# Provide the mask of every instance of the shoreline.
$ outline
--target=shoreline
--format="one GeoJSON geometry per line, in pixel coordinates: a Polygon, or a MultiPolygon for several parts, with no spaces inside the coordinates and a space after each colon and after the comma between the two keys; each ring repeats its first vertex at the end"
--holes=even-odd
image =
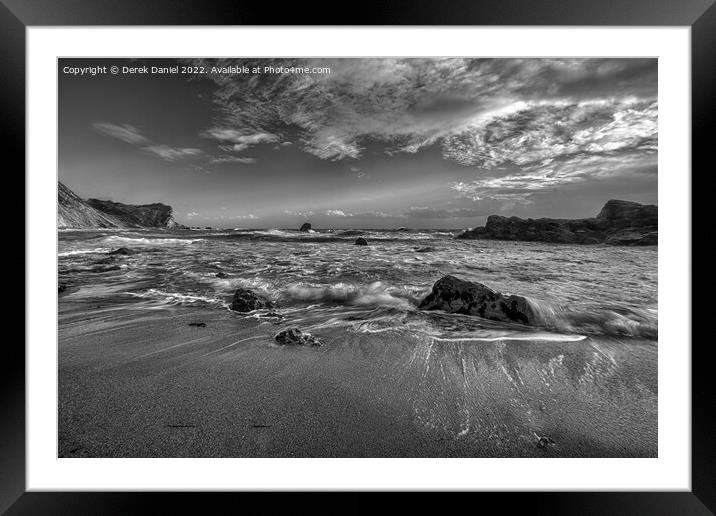
{"type": "Polygon", "coordinates": [[[355,334],[342,329],[325,329],[318,332],[326,344],[319,348],[288,348],[273,344],[273,335],[288,325],[261,322],[224,311],[197,308],[82,310],[81,303],[60,310],[59,349],[59,457],[627,457],[652,457],[657,455],[656,422],[656,356],[649,344],[634,340],[627,349],[616,339],[580,342],[440,343],[419,340],[408,334],[355,334]],[[554,443],[538,447],[540,436],[546,436],[554,443]],[[206,327],[188,327],[189,322],[206,322],[206,327]]]}

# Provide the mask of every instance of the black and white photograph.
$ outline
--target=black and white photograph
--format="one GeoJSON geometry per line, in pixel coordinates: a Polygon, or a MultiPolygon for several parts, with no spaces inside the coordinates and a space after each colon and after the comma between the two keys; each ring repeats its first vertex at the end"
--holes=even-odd
{"type": "Polygon", "coordinates": [[[57,227],[58,334],[57,347],[58,458],[269,458],[332,457],[535,458],[658,457],[658,58],[535,58],[447,57],[289,58],[58,58],[58,114],[57,227]]]}

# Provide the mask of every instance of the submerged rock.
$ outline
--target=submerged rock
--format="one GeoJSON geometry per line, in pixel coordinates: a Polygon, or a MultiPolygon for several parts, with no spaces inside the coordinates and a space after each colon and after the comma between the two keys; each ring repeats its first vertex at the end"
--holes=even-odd
{"type": "Polygon", "coordinates": [[[237,312],[249,312],[261,309],[270,309],[275,307],[274,303],[258,295],[250,290],[241,288],[236,290],[231,302],[230,309],[237,312]]]}
{"type": "Polygon", "coordinates": [[[113,255],[132,255],[137,254],[138,251],[133,250],[125,247],[120,247],[122,248],[119,248],[109,252],[108,254],[113,255]]]}
{"type": "Polygon", "coordinates": [[[274,338],[278,344],[285,345],[319,346],[323,345],[317,338],[310,334],[304,333],[299,328],[290,328],[277,333],[274,338]]]}
{"type": "Polygon", "coordinates": [[[187,326],[198,327],[205,327],[207,326],[206,323],[202,322],[192,322],[187,324],[189,325],[187,326]]]}
{"type": "Polygon", "coordinates": [[[422,253],[431,252],[435,251],[435,248],[430,246],[426,246],[426,247],[415,248],[415,252],[422,253]]]}
{"type": "Polygon", "coordinates": [[[227,274],[223,272],[219,272],[214,275],[218,278],[225,279],[229,277],[228,274],[227,274]]]}
{"type": "Polygon", "coordinates": [[[359,237],[361,238],[357,238],[355,242],[355,245],[362,246],[367,246],[368,244],[367,240],[365,238],[359,237]]]}
{"type": "Polygon", "coordinates": [[[58,286],[58,293],[62,293],[63,292],[67,289],[67,285],[65,284],[60,283],[58,286]]]}
{"type": "Polygon", "coordinates": [[[525,297],[513,295],[506,296],[482,284],[459,279],[449,275],[443,277],[434,284],[431,293],[419,303],[419,308],[423,310],[443,310],[449,313],[457,313],[467,315],[476,315],[483,318],[497,321],[514,322],[529,325],[535,324],[537,320],[536,314],[525,297]]]}
{"type": "Polygon", "coordinates": [[[312,227],[310,223],[305,223],[300,227],[299,231],[304,232],[308,232],[310,231],[312,227]]]}

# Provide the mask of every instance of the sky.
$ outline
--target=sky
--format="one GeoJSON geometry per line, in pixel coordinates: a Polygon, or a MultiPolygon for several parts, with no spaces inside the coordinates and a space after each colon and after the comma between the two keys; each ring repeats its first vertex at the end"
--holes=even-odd
{"type": "Polygon", "coordinates": [[[465,228],[483,225],[488,214],[565,218],[593,217],[607,200],[614,198],[657,204],[657,59],[502,59],[432,58],[284,59],[60,59],[58,73],[59,101],[59,179],[80,196],[136,204],[160,202],[173,206],[175,219],[184,225],[229,228],[295,228],[308,221],[316,228],[465,228]],[[90,67],[107,67],[92,75],[90,67]]]}

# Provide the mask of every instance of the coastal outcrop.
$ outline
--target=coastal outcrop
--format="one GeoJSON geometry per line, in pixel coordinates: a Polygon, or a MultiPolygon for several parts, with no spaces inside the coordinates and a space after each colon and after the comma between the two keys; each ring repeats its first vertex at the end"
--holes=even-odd
{"type": "Polygon", "coordinates": [[[476,315],[483,318],[497,321],[514,322],[527,325],[535,325],[538,317],[525,297],[514,295],[503,295],[480,283],[462,280],[447,274],[433,285],[431,293],[420,302],[418,308],[424,310],[442,310],[446,312],[467,315],[476,315]]]}
{"type": "Polygon", "coordinates": [[[96,228],[100,229],[109,228],[125,228],[122,222],[107,214],[91,206],[68,188],[62,183],[58,181],[58,215],[57,220],[58,228],[65,229],[73,229],[96,228]]]}
{"type": "Polygon", "coordinates": [[[309,232],[312,228],[311,224],[309,223],[303,223],[299,230],[301,232],[309,232]]]}
{"type": "Polygon", "coordinates": [[[241,288],[236,290],[230,305],[230,310],[238,312],[249,312],[261,309],[270,309],[275,307],[274,303],[258,295],[250,290],[241,288]]]}
{"type": "Polygon", "coordinates": [[[119,229],[142,228],[182,229],[186,227],[177,223],[172,217],[172,207],[161,203],[157,203],[145,205],[131,205],[95,199],[84,200],[73,192],[62,183],[58,181],[58,229],[119,229]]]}
{"type": "Polygon", "coordinates": [[[367,246],[368,244],[367,240],[364,238],[360,237],[355,240],[355,245],[362,246],[367,246]]]}
{"type": "Polygon", "coordinates": [[[535,219],[492,215],[488,217],[485,226],[466,231],[455,237],[461,239],[477,239],[533,241],[579,244],[596,244],[603,243],[613,245],[658,245],[658,207],[654,205],[645,205],[631,201],[609,200],[596,217],[581,219],[561,219],[543,218],[535,219]]]}
{"type": "Polygon", "coordinates": [[[134,228],[156,228],[181,229],[184,227],[177,223],[173,218],[172,211],[172,207],[161,203],[157,203],[142,205],[129,205],[108,200],[88,199],[86,203],[94,208],[107,214],[124,224],[125,227],[134,228]]]}
{"type": "Polygon", "coordinates": [[[297,328],[291,328],[278,332],[274,338],[277,343],[282,345],[297,346],[295,345],[308,346],[321,346],[322,344],[319,339],[309,333],[305,333],[297,328]]]}

